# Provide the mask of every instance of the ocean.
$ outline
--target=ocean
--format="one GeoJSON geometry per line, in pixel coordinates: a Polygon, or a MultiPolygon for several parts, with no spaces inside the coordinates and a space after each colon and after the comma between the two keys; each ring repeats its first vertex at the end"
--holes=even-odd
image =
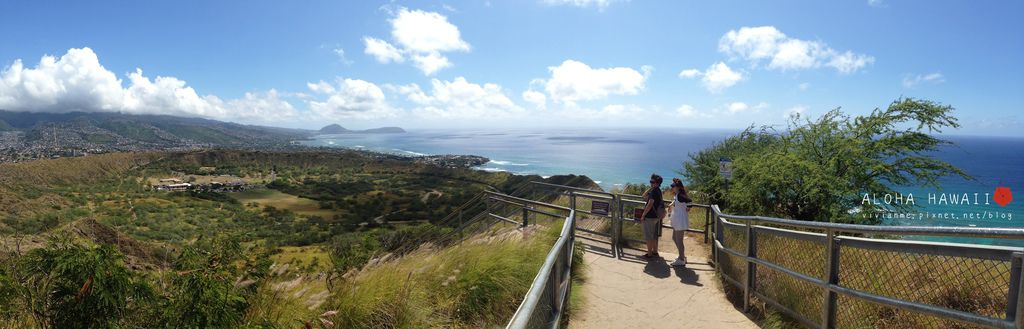
{"type": "MultiPolygon", "coordinates": [[[[581,174],[589,176],[606,190],[628,183],[645,183],[651,173],[657,173],[667,178],[681,177],[682,165],[689,155],[738,132],[733,130],[653,129],[579,128],[573,129],[427,130],[412,130],[404,134],[363,134],[325,135],[303,143],[310,146],[342,147],[406,155],[470,154],[489,157],[492,161],[477,168],[483,170],[542,175],[581,174]]],[[[966,180],[959,177],[946,177],[940,180],[940,188],[917,186],[896,187],[905,202],[910,195],[917,206],[914,212],[882,219],[885,224],[899,225],[1006,227],[1024,227],[1024,138],[951,136],[942,136],[956,144],[942,147],[931,155],[949,162],[967,172],[975,180],[966,180]],[[1004,206],[996,205],[994,194],[998,186],[1018,193],[1017,199],[1004,206]]],[[[885,202],[885,196],[870,196],[873,202],[885,202]]]]}

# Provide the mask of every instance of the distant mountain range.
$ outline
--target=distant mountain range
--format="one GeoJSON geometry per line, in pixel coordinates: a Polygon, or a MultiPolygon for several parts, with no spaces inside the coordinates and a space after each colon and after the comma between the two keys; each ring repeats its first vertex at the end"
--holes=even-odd
{"type": "Polygon", "coordinates": [[[383,127],[364,130],[350,130],[343,127],[337,124],[331,124],[321,128],[318,132],[323,135],[332,134],[343,134],[364,133],[369,134],[392,133],[403,133],[407,132],[403,129],[398,127],[383,127]]]}
{"type": "Polygon", "coordinates": [[[87,152],[106,151],[126,151],[176,148],[223,147],[262,147],[279,145],[284,146],[296,141],[324,134],[392,133],[406,132],[399,127],[388,127],[365,130],[348,130],[336,124],[329,125],[319,130],[295,129],[241,124],[198,118],[191,118],[162,115],[143,115],[111,113],[77,112],[62,113],[18,112],[0,110],[0,158],[5,154],[10,157],[27,152],[34,152],[33,157],[43,156],[46,152],[81,151],[87,152]]]}

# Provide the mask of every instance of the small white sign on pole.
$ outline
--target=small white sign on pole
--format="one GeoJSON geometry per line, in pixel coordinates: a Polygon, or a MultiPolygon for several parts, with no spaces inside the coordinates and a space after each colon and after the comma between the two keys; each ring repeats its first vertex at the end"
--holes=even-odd
{"type": "Polygon", "coordinates": [[[724,178],[728,180],[732,178],[732,163],[730,159],[722,157],[724,158],[720,158],[719,165],[719,175],[724,178]]]}

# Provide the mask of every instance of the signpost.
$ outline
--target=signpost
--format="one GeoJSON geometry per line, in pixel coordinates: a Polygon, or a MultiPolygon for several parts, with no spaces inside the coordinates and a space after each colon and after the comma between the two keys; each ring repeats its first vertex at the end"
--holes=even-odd
{"type": "Polygon", "coordinates": [[[644,208],[636,208],[634,209],[634,213],[633,215],[634,219],[638,220],[642,219],[644,208]]]}
{"type": "Polygon", "coordinates": [[[592,202],[591,211],[594,215],[599,215],[608,216],[610,212],[610,204],[607,202],[593,200],[592,202]]]}
{"type": "Polygon", "coordinates": [[[730,159],[722,157],[724,158],[720,158],[719,165],[719,175],[729,181],[732,177],[732,164],[730,159]]]}

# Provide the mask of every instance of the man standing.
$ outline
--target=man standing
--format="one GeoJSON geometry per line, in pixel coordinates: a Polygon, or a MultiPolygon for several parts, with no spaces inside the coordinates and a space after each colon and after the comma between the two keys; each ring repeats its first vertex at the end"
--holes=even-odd
{"type": "Polygon", "coordinates": [[[661,218],[664,213],[664,205],[660,186],[663,181],[662,177],[656,174],[652,174],[650,180],[650,188],[643,194],[646,204],[640,220],[647,249],[647,253],[641,257],[649,259],[659,257],[658,250],[658,234],[661,228],[661,218]]]}

